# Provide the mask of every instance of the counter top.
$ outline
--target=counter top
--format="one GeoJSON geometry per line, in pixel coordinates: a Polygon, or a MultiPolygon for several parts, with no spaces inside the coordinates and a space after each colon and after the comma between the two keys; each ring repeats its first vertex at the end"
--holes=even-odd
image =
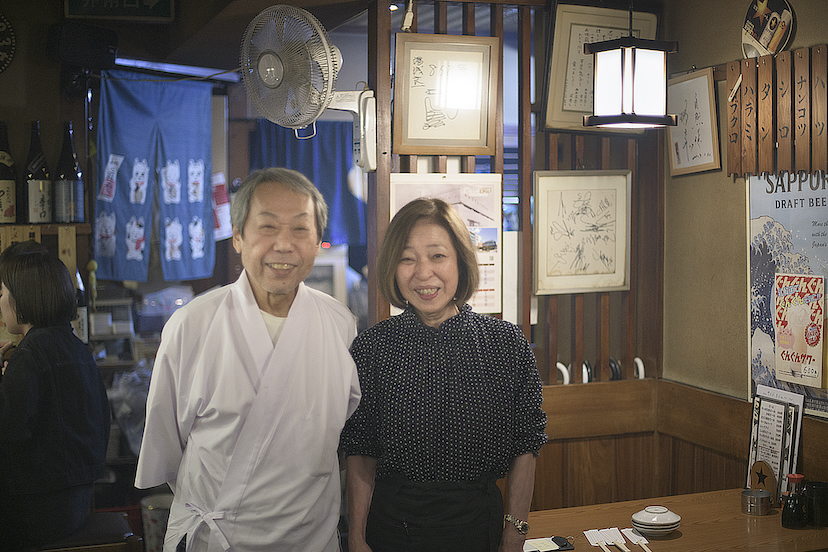
{"type": "MultiPolygon", "coordinates": [[[[624,528],[631,527],[631,515],[650,505],[663,505],[682,517],[680,528],[666,537],[647,537],[652,552],[682,552],[750,550],[755,551],[805,551],[828,550],[828,528],[809,527],[799,530],[788,529],[781,526],[781,508],[775,508],[770,515],[750,516],[741,512],[741,489],[726,490],[629,501],[531,512],[529,517],[530,531],[527,537],[534,538],[554,536],[574,537],[575,551],[594,551],[601,552],[601,548],[591,546],[583,533],[584,530],[612,527],[624,528]]],[[[642,552],[641,548],[627,542],[627,546],[634,552],[642,552]]]]}

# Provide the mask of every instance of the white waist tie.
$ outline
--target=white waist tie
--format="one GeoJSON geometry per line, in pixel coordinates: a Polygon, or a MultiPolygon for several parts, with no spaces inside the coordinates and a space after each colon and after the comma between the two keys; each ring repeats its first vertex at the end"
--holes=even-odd
{"type": "MultiPolygon", "coordinates": [[[[216,537],[225,552],[230,551],[230,544],[226,537],[217,524],[216,520],[224,518],[224,512],[209,512],[190,502],[186,502],[185,505],[187,509],[200,517],[202,522],[206,524],[210,530],[210,538],[216,537]]],[[[190,552],[191,548],[192,540],[188,540],[186,551],[190,552]]],[[[198,526],[193,531],[194,534],[198,526]]]]}

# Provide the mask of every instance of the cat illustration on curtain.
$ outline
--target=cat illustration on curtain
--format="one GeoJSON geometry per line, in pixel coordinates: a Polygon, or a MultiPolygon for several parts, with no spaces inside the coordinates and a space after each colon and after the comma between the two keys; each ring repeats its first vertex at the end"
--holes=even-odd
{"type": "Polygon", "coordinates": [[[203,201],[204,166],[204,159],[195,160],[190,158],[188,165],[188,185],[187,189],[188,193],[188,199],[190,203],[195,203],[203,201]]]}
{"type": "Polygon", "coordinates": [[[126,260],[143,261],[143,253],[146,242],[145,235],[144,218],[132,216],[126,226],[126,241],[127,247],[126,260]]]}
{"type": "Polygon", "coordinates": [[[130,203],[143,205],[146,201],[147,189],[147,178],[149,171],[149,165],[146,159],[139,160],[136,156],[132,170],[132,176],[130,180],[130,203]]]}
{"type": "Polygon", "coordinates": [[[116,216],[114,212],[108,215],[104,211],[97,216],[96,231],[96,246],[97,254],[103,257],[114,257],[116,246],[116,216]]]}
{"type": "Polygon", "coordinates": [[[177,216],[175,219],[166,218],[165,225],[166,230],[165,249],[165,259],[168,261],[181,261],[181,248],[183,241],[183,237],[182,232],[183,228],[177,216]]]}
{"type": "Polygon", "coordinates": [[[163,196],[165,204],[179,204],[181,200],[180,164],[178,159],[174,160],[167,160],[166,165],[161,168],[161,177],[163,192],[163,196]]]}
{"type": "Polygon", "coordinates": [[[202,219],[194,216],[188,226],[191,254],[191,259],[196,259],[204,257],[205,234],[202,219]]]}

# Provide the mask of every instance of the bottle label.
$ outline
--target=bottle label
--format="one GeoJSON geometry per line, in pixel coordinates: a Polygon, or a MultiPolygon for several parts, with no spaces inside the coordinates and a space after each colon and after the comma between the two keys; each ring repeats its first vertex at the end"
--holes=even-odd
{"type": "Polygon", "coordinates": [[[13,167],[13,159],[9,153],[4,151],[0,151],[0,163],[1,163],[9,167],[13,167]]]}
{"type": "Polygon", "coordinates": [[[71,322],[79,339],[84,343],[88,343],[89,339],[88,326],[88,310],[86,306],[79,306],[77,309],[78,318],[71,322]]]}
{"type": "Polygon", "coordinates": [[[84,215],[83,194],[83,182],[79,180],[56,180],[54,186],[55,222],[60,223],[79,222],[83,222],[84,215]]]}
{"type": "Polygon", "coordinates": [[[28,223],[52,223],[52,205],[51,182],[47,180],[27,180],[28,194],[28,223]]]}
{"type": "Polygon", "coordinates": [[[15,180],[0,180],[0,224],[14,224],[16,221],[16,203],[15,180]]]}

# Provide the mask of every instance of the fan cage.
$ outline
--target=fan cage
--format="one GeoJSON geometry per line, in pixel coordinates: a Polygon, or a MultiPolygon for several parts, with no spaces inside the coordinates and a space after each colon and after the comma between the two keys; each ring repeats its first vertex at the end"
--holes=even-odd
{"type": "Polygon", "coordinates": [[[297,129],[306,127],[315,121],[329,105],[334,95],[336,75],[339,69],[339,59],[334,45],[329,41],[322,25],[310,12],[292,6],[278,5],[264,10],[253,19],[246,30],[241,53],[242,79],[254,106],[269,120],[281,126],[297,129]],[[267,86],[258,74],[259,58],[266,53],[271,53],[279,57],[284,67],[284,75],[281,83],[274,87],[267,86]]]}

